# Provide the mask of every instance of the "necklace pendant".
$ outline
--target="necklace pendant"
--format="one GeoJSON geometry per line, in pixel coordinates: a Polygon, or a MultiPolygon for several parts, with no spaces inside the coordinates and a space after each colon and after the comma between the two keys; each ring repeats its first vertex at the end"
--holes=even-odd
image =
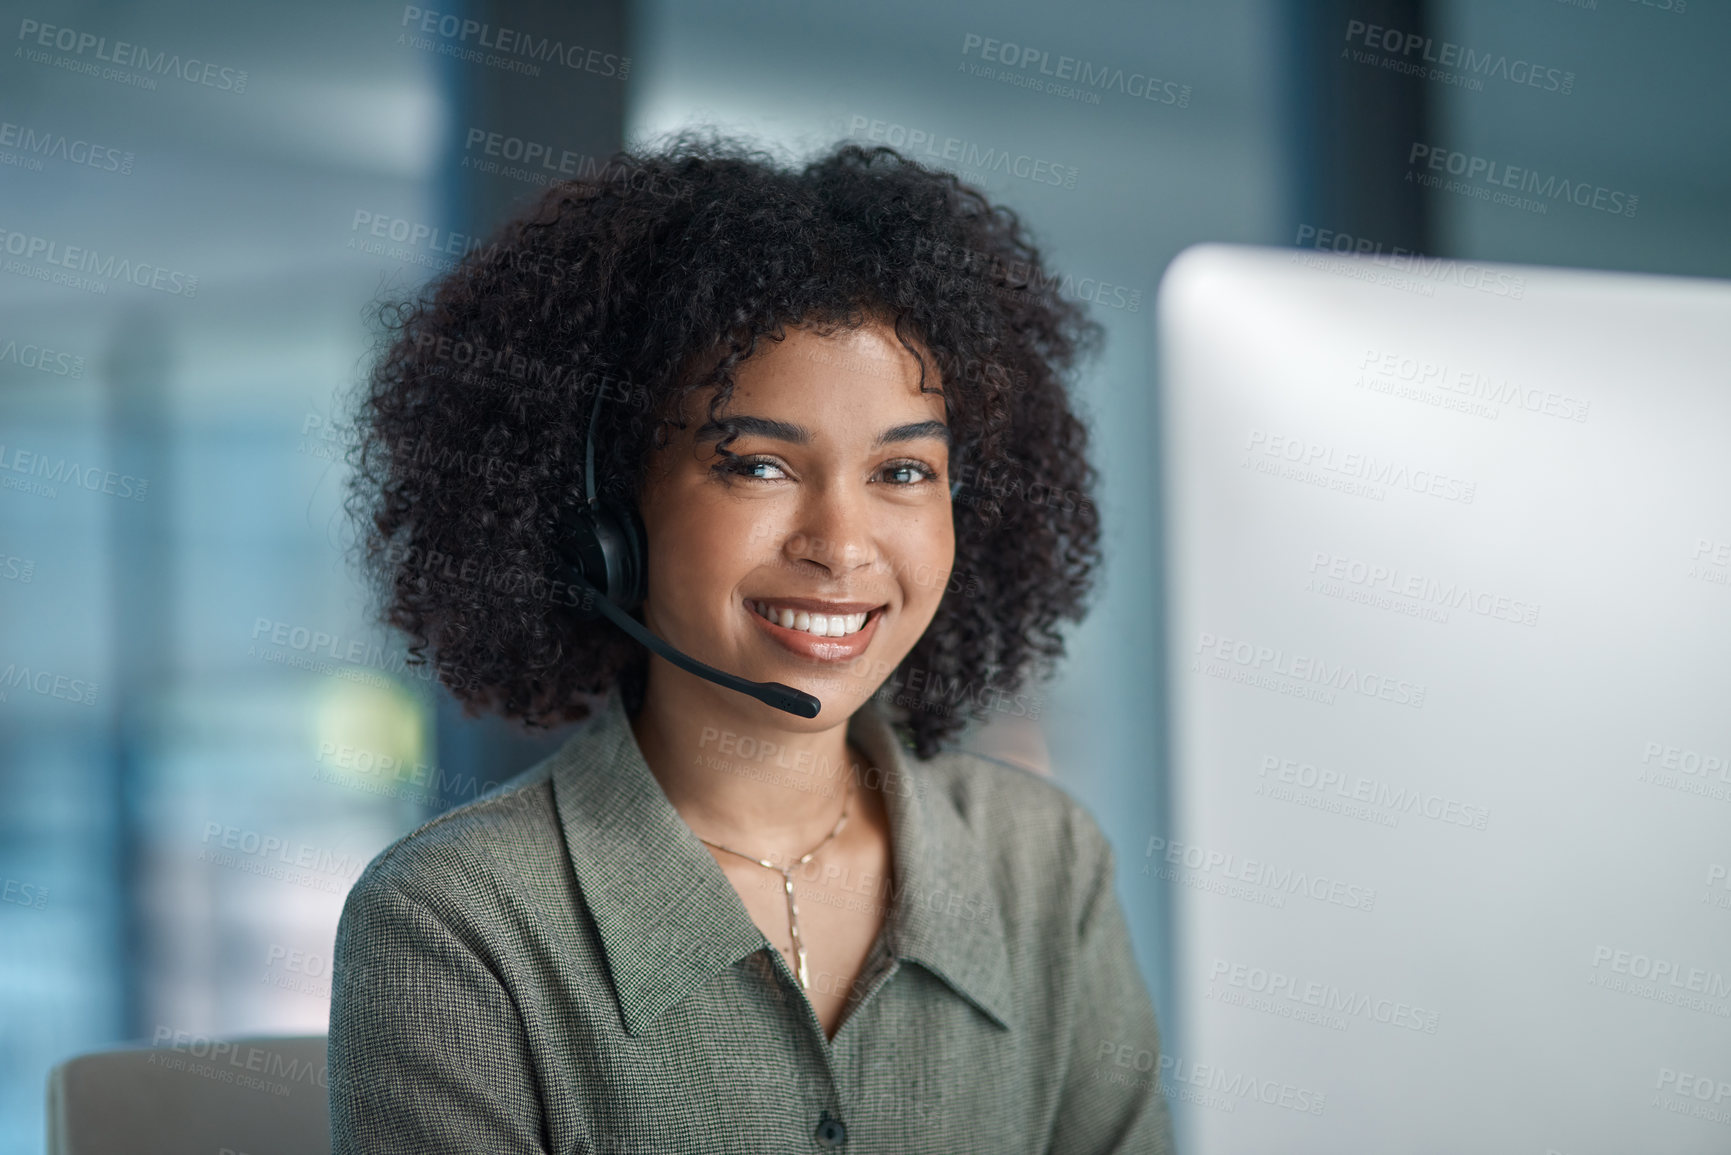
{"type": "MultiPolygon", "coordinates": [[[[787,898],[790,934],[797,962],[796,975],[802,991],[809,992],[810,984],[806,953],[800,933],[797,904],[792,877],[792,867],[783,867],[768,859],[760,859],[698,836],[700,841],[716,849],[754,862],[763,867],[776,870],[783,875],[784,891],[787,898]]],[[[836,837],[846,824],[850,813],[854,784],[850,778],[848,792],[840,818],[825,839],[796,861],[797,866],[809,862],[821,848],[836,837]]]]}

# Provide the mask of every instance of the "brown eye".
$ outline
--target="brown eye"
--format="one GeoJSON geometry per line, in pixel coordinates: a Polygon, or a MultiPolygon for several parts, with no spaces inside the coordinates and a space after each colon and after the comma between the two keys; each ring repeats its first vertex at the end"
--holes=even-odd
{"type": "Polygon", "coordinates": [[[886,464],[883,468],[883,472],[893,474],[914,474],[918,480],[897,482],[896,487],[910,487],[920,481],[936,481],[938,476],[935,470],[921,462],[908,460],[886,464]]]}
{"type": "Polygon", "coordinates": [[[785,473],[779,463],[768,457],[742,457],[725,459],[712,467],[718,473],[755,480],[771,481],[783,479],[785,473]],[[760,475],[755,471],[760,469],[771,469],[781,473],[781,477],[760,475]]]}

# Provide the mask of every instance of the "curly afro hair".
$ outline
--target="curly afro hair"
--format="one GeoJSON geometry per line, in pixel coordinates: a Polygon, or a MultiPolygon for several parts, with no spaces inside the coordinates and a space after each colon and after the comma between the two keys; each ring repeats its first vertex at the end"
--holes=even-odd
{"type": "Polygon", "coordinates": [[[1062,378],[1103,343],[1104,329],[1058,289],[1018,216],[949,173],[928,169],[892,148],[840,143],[796,170],[761,150],[711,132],[685,131],[659,147],[616,152],[600,169],[554,185],[419,292],[377,303],[372,318],[378,348],[353,402],[346,509],[362,530],[354,547],[381,619],[406,633],[411,665],[430,664],[470,717],[492,710],[534,729],[583,719],[616,686],[634,714],[643,696],[648,652],[605,619],[585,610],[554,549],[559,510],[582,499],[585,442],[596,397],[595,479],[602,496],[631,501],[642,491],[651,449],[665,445],[688,393],[710,389],[709,416],[721,422],[738,366],[792,324],[823,332],[882,322],[919,361],[922,390],[943,390],[954,447],[956,564],[931,626],[877,693],[919,758],[929,758],[970,721],[1003,711],[1027,678],[1045,679],[1065,652],[1058,620],[1081,621],[1099,558],[1099,519],[1086,428],[1073,411],[1062,378]]]}

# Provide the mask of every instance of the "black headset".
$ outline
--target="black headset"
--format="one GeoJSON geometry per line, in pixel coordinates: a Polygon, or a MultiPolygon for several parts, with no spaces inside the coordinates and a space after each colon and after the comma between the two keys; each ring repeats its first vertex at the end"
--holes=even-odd
{"type": "Polygon", "coordinates": [[[599,499],[594,482],[594,434],[604,390],[599,384],[586,439],[584,471],[584,504],[565,506],[560,513],[556,550],[562,557],[572,584],[589,592],[583,607],[596,609],[613,623],[654,652],[688,672],[792,714],[810,719],[820,714],[821,702],[814,696],[777,682],[754,682],[717,669],[688,656],[655,635],[629,615],[647,596],[647,545],[645,527],[634,503],[599,499]]]}
{"type": "MultiPolygon", "coordinates": [[[[648,648],[688,672],[800,717],[816,717],[822,707],[815,696],[777,682],[754,682],[717,669],[688,656],[655,635],[629,615],[647,596],[647,537],[636,503],[600,499],[594,481],[594,435],[605,390],[599,384],[587,431],[584,464],[584,504],[566,506],[560,511],[556,546],[572,584],[588,591],[582,608],[596,610],[648,648]]],[[[952,482],[952,499],[960,493],[961,479],[952,482]]]]}
{"type": "Polygon", "coordinates": [[[584,471],[584,505],[567,506],[560,512],[561,550],[579,579],[613,606],[628,612],[636,609],[647,596],[647,545],[645,528],[635,503],[599,499],[594,484],[594,430],[604,392],[599,387],[586,439],[584,471]]]}

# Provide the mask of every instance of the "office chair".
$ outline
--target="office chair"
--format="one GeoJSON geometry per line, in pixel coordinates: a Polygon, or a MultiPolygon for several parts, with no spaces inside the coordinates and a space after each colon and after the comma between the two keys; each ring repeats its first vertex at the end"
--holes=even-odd
{"type": "Polygon", "coordinates": [[[318,1036],[215,1039],[199,1036],[161,1046],[130,1046],[76,1056],[53,1067],[47,1083],[47,1155],[181,1155],[194,1151],[217,1155],[330,1155],[326,1036],[318,1036]]]}

